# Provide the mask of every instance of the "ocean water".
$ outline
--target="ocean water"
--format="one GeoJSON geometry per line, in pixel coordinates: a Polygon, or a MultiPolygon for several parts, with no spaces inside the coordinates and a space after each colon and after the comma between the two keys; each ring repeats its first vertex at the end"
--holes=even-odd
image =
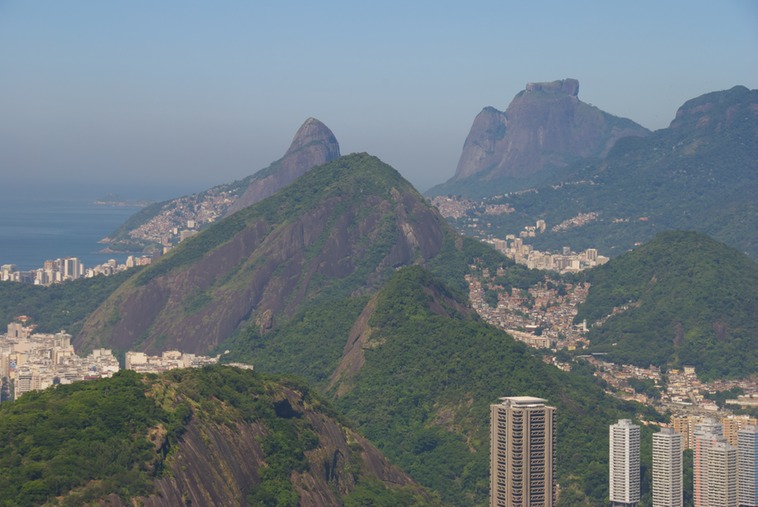
{"type": "Polygon", "coordinates": [[[88,267],[104,263],[113,258],[122,263],[128,255],[99,253],[106,245],[98,243],[140,209],[132,206],[112,206],[96,205],[91,198],[54,198],[50,199],[16,198],[6,196],[0,197],[0,264],[15,264],[20,271],[41,268],[45,260],[68,257],[77,257],[88,267]]]}

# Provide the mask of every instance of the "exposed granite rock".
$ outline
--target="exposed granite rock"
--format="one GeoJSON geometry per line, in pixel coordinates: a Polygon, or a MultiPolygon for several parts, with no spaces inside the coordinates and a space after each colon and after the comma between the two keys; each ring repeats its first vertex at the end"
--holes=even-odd
{"type": "MultiPolygon", "coordinates": [[[[249,506],[248,496],[261,482],[261,471],[268,466],[261,443],[267,437],[268,429],[262,423],[244,421],[228,405],[211,398],[195,411],[175,449],[169,457],[167,463],[168,472],[155,480],[155,493],[149,496],[130,499],[126,504],[117,495],[109,495],[100,505],[124,507],[128,505],[141,505],[145,507],[171,507],[183,505],[204,506],[249,506]]],[[[407,487],[422,498],[430,499],[429,495],[403,471],[391,464],[383,454],[366,439],[321,410],[307,405],[301,392],[287,387],[276,387],[281,390],[279,404],[287,407],[288,413],[276,416],[304,418],[310,428],[318,437],[318,446],[304,453],[309,466],[305,472],[291,471],[290,481],[299,498],[298,506],[307,507],[338,507],[344,505],[344,499],[354,488],[358,477],[375,479],[391,488],[407,487]]]]}
{"type": "MultiPolygon", "coordinates": [[[[521,180],[528,185],[541,173],[564,167],[578,158],[603,157],[620,138],[628,136],[645,136],[650,132],[630,120],[613,116],[578,100],[579,82],[573,78],[546,83],[529,83],[524,91],[518,93],[504,113],[488,106],[475,119],[466,141],[454,176],[445,187],[471,179],[496,182],[507,178],[512,183],[521,180]]],[[[493,194],[514,188],[503,189],[493,184],[493,194]]]]}
{"type": "Polygon", "coordinates": [[[500,163],[502,156],[498,147],[505,137],[507,129],[507,121],[506,114],[492,107],[486,107],[476,117],[466,140],[456,173],[456,178],[466,178],[484,170],[495,167],[500,163]]]}
{"type": "Polygon", "coordinates": [[[230,208],[227,214],[231,214],[270,196],[291,183],[300,176],[312,168],[338,158],[340,154],[339,145],[336,138],[330,129],[316,118],[308,118],[297,131],[289,148],[283,157],[255,175],[245,191],[230,208]]]}

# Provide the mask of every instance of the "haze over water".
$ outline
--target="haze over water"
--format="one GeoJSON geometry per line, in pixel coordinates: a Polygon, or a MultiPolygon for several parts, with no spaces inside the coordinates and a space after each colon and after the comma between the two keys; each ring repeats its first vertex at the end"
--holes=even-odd
{"type": "Polygon", "coordinates": [[[0,264],[15,264],[19,270],[26,271],[42,267],[45,260],[67,257],[78,257],[88,267],[103,263],[113,258],[123,262],[127,255],[120,255],[97,253],[106,246],[97,242],[113,231],[139,209],[132,206],[121,207],[96,205],[93,199],[79,198],[31,199],[5,198],[0,200],[0,264]]]}

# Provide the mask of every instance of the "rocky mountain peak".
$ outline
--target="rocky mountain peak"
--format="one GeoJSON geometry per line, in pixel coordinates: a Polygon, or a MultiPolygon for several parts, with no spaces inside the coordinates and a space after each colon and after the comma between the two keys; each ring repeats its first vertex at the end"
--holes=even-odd
{"type": "Polygon", "coordinates": [[[578,97],[579,85],[579,80],[568,78],[567,79],[550,82],[540,83],[527,83],[525,91],[530,92],[534,92],[539,91],[556,94],[563,94],[578,97]]]}
{"type": "Polygon", "coordinates": [[[650,132],[630,120],[613,116],[578,100],[579,81],[575,79],[564,79],[551,82],[528,83],[523,91],[518,92],[504,113],[492,107],[485,108],[475,119],[464,145],[454,177],[446,183],[430,191],[434,194],[449,193],[467,193],[466,189],[482,189],[474,192],[495,194],[529,187],[546,181],[578,158],[604,157],[619,138],[630,136],[645,136],[650,132]]]}
{"type": "Polygon", "coordinates": [[[323,143],[332,153],[331,159],[339,157],[339,145],[336,138],[330,129],[324,123],[310,116],[301,126],[297,131],[290,146],[285,155],[285,157],[314,143],[323,143]]]}
{"type": "MultiPolygon", "coordinates": [[[[674,131],[684,132],[693,131],[703,132],[722,131],[744,123],[755,123],[758,118],[758,90],[750,90],[743,86],[736,86],[728,90],[709,93],[687,101],[679,108],[669,128],[674,131]]],[[[746,124],[741,128],[748,128],[746,124]]]]}
{"type": "Polygon", "coordinates": [[[262,200],[272,195],[314,167],[325,164],[339,157],[340,153],[338,141],[330,129],[320,121],[312,117],[307,119],[297,131],[289,148],[282,158],[274,162],[267,168],[260,171],[254,175],[247,188],[240,198],[231,206],[227,214],[231,214],[262,200]]]}

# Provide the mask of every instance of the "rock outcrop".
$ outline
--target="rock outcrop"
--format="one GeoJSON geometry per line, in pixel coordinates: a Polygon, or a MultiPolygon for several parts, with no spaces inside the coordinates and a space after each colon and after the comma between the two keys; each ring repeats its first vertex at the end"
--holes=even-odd
{"type": "Polygon", "coordinates": [[[300,381],[230,366],[177,369],[157,375],[141,375],[127,371],[97,382],[72,384],[63,389],[49,390],[32,403],[23,402],[7,422],[16,429],[4,432],[4,459],[0,461],[6,505],[78,505],[166,507],[197,506],[299,505],[303,507],[344,506],[353,494],[372,504],[374,499],[413,496],[421,502],[414,505],[440,505],[431,495],[391,462],[363,436],[352,430],[320,396],[300,381]],[[54,428],[65,427],[48,446],[17,427],[30,419],[46,421],[46,436],[54,428]],[[21,469],[32,463],[39,479],[33,492],[21,469]],[[73,463],[79,460],[98,460],[99,466],[82,473],[73,463]],[[87,415],[80,415],[85,404],[87,415]],[[6,457],[13,448],[13,459],[6,457]]]}
{"type": "MultiPolygon", "coordinates": [[[[249,505],[246,496],[262,482],[261,472],[268,466],[262,444],[269,431],[263,424],[238,420],[233,414],[226,416],[231,421],[220,423],[202,415],[193,416],[169,462],[169,472],[155,481],[156,494],[135,499],[131,502],[148,507],[171,507],[179,505],[249,505]]],[[[290,481],[302,507],[343,506],[344,498],[354,489],[357,476],[372,477],[393,488],[408,487],[423,495],[421,488],[405,473],[393,465],[369,442],[363,437],[322,412],[305,407],[301,392],[285,388],[283,401],[292,407],[292,416],[304,420],[318,438],[318,445],[305,453],[308,466],[306,471],[291,470],[290,481]]],[[[115,504],[121,504],[113,498],[115,504]]]]}
{"type": "Polygon", "coordinates": [[[674,119],[668,128],[675,132],[681,131],[689,135],[708,133],[717,133],[740,126],[740,122],[754,121],[758,113],[758,93],[743,86],[736,86],[731,89],[719,92],[712,92],[690,100],[684,103],[678,110],[674,119]]]}
{"type": "Polygon", "coordinates": [[[529,83],[524,91],[518,93],[504,113],[488,106],[475,119],[465,143],[454,177],[440,188],[432,189],[431,193],[450,192],[473,181],[486,182],[493,194],[531,185],[545,179],[551,172],[564,167],[577,159],[604,156],[620,138],[628,136],[644,136],[650,134],[647,130],[628,119],[618,118],[578,100],[579,82],[573,78],[547,83],[529,83]]]}
{"type": "Polygon", "coordinates": [[[289,148],[284,156],[269,167],[255,174],[244,192],[230,208],[227,214],[233,213],[262,200],[272,195],[282,188],[290,184],[301,175],[313,168],[331,161],[341,156],[338,142],[332,131],[316,118],[308,118],[298,130],[289,148]]]}

